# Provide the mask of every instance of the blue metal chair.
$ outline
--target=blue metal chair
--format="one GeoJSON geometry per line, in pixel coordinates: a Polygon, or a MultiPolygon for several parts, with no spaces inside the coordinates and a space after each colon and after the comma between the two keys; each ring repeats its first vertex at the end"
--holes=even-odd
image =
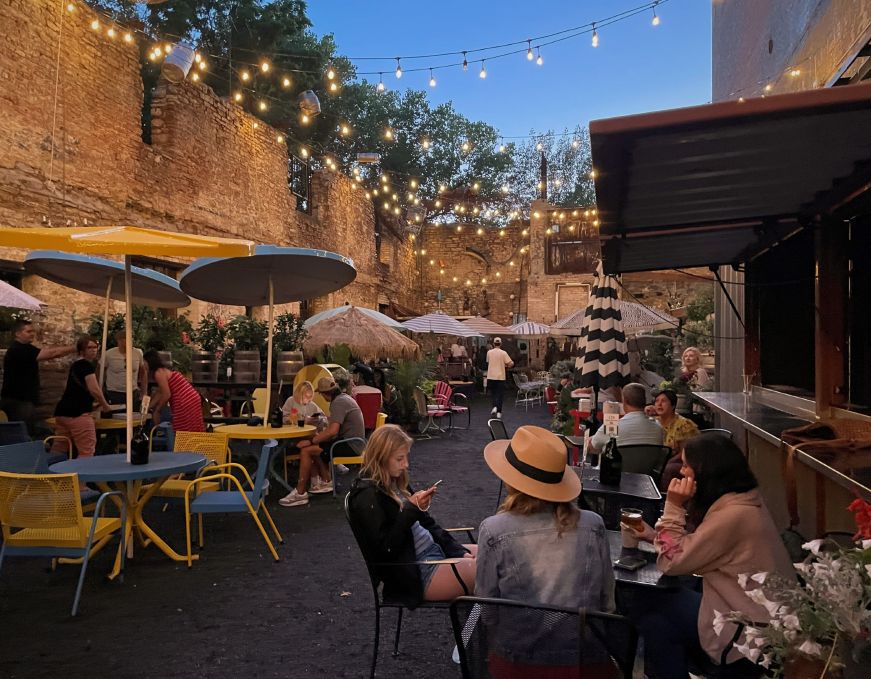
{"type": "MultiPolygon", "coordinates": [[[[45,443],[41,441],[27,441],[24,442],[0,446],[0,471],[21,474],[50,474],[49,468],[51,464],[68,459],[67,454],[49,454],[45,449],[45,443]]],[[[80,492],[80,498],[84,505],[83,509],[88,512],[95,508],[94,501],[99,497],[100,492],[88,489],[80,492]]],[[[49,437],[46,441],[52,438],[67,438],[65,437],[49,437]]]]}
{"type": "Polygon", "coordinates": [[[198,514],[199,542],[201,549],[204,545],[202,515],[209,513],[249,513],[254,520],[264,539],[275,561],[279,561],[279,557],[257,514],[262,510],[277,540],[283,545],[283,540],[263,500],[267,481],[266,477],[272,457],[276,450],[277,444],[276,439],[270,439],[263,445],[253,481],[244,466],[235,462],[210,467],[207,473],[189,483],[184,495],[188,567],[192,567],[191,522],[191,514],[198,514]],[[197,486],[202,483],[215,481],[226,478],[233,490],[219,490],[197,495],[197,486]],[[250,489],[246,491],[237,477],[230,473],[234,469],[241,472],[250,489]]]}
{"type": "Polygon", "coordinates": [[[23,421],[10,421],[6,422],[0,422],[0,446],[31,441],[31,438],[27,430],[26,425],[23,421]]]}
{"type": "Polygon", "coordinates": [[[27,474],[0,472],[0,522],[2,526],[3,544],[0,548],[0,568],[5,556],[34,556],[82,558],[82,566],[70,615],[76,615],[88,562],[91,556],[98,551],[118,532],[121,542],[121,573],[124,567],[126,519],[126,505],[120,501],[120,518],[100,517],[103,505],[109,496],[123,497],[120,491],[103,493],[98,499],[93,517],[84,517],[78,489],[79,483],[77,474],[27,474]]]}

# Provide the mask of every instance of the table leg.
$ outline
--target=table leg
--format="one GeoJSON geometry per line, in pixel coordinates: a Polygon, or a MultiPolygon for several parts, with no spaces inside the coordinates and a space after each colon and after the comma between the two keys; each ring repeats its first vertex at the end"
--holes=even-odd
{"type": "MultiPolygon", "coordinates": [[[[150,540],[154,544],[167,556],[174,561],[188,561],[188,556],[179,554],[174,550],[147,524],[142,516],[142,511],[144,507],[153,495],[158,491],[160,487],[169,477],[168,476],[155,480],[148,489],[138,500],[132,508],[132,512],[135,524],[150,540]]],[[[193,559],[198,559],[198,555],[193,555],[193,559]]]]}

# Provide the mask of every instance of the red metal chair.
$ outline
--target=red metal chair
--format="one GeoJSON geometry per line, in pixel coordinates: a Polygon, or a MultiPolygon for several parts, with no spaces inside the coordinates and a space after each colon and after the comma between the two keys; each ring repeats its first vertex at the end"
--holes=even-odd
{"type": "Polygon", "coordinates": [[[556,391],[552,386],[547,386],[545,389],[545,399],[549,409],[550,415],[555,415],[557,410],[558,404],[557,396],[556,391]]]}
{"type": "Polygon", "coordinates": [[[420,387],[415,387],[414,392],[415,402],[418,413],[419,420],[418,425],[418,432],[421,438],[431,438],[427,432],[432,428],[442,433],[449,433],[452,427],[452,411],[437,404],[428,404],[426,395],[420,387]],[[436,423],[436,420],[442,421],[446,416],[448,419],[447,427],[443,427],[436,423]]]}
{"type": "Polygon", "coordinates": [[[467,416],[467,427],[459,427],[453,424],[453,428],[462,429],[469,429],[471,421],[471,409],[466,395],[459,392],[454,392],[448,383],[443,381],[439,381],[435,383],[433,396],[436,404],[443,409],[448,409],[454,414],[460,414],[465,413],[467,416]],[[456,398],[461,398],[464,403],[460,404],[456,403],[456,398]]]}

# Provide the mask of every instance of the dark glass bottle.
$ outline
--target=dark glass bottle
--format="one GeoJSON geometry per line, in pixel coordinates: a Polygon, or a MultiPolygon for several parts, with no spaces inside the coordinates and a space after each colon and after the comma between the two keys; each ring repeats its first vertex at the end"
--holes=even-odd
{"type": "Polygon", "coordinates": [[[599,482],[604,485],[608,485],[619,486],[622,472],[622,457],[616,442],[616,438],[611,437],[602,452],[599,478],[599,482]]]}
{"type": "Polygon", "coordinates": [[[282,410],[280,406],[276,406],[273,410],[269,419],[270,426],[274,428],[279,428],[283,426],[283,422],[284,418],[282,410]]]}
{"type": "Polygon", "coordinates": [[[134,432],[131,442],[130,460],[132,464],[138,465],[147,464],[149,460],[149,438],[144,425],[140,425],[134,432]]]}

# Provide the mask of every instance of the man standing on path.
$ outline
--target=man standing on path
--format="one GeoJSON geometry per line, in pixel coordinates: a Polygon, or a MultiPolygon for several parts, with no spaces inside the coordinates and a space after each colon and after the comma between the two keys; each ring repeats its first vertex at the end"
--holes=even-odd
{"type": "MultiPolygon", "coordinates": [[[[122,329],[114,334],[117,346],[106,351],[104,358],[105,364],[105,391],[107,401],[111,404],[126,404],[126,362],[128,353],[126,349],[126,332],[122,329]]],[[[143,350],[134,347],[131,353],[133,364],[133,373],[136,377],[138,389],[134,390],[133,399],[133,410],[138,412],[141,402],[142,395],[147,393],[147,371],[143,358],[143,350]]]]}
{"type": "Polygon", "coordinates": [[[24,421],[30,435],[34,437],[35,408],[39,401],[40,383],[38,362],[52,359],[75,353],[76,347],[72,345],[49,348],[40,348],[33,346],[35,331],[30,320],[18,319],[13,326],[14,341],[7,351],[4,360],[4,373],[2,389],[0,389],[0,407],[6,414],[10,421],[24,421]]]}
{"type": "Polygon", "coordinates": [[[514,363],[508,354],[501,347],[501,337],[493,340],[494,348],[487,352],[487,385],[491,392],[491,415],[501,419],[506,377],[506,369],[513,367],[514,363]]]}

